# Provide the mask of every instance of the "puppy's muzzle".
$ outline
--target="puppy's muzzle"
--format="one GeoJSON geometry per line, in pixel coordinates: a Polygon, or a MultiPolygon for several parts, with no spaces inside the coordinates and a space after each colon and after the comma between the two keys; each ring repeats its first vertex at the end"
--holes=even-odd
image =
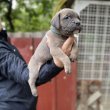
{"type": "Polygon", "coordinates": [[[75,30],[79,30],[79,34],[80,32],[82,29],[82,27],[80,21],[79,22],[75,22],[76,25],[75,30]]]}
{"type": "Polygon", "coordinates": [[[80,26],[82,24],[80,22],[76,22],[76,26],[80,26]]]}

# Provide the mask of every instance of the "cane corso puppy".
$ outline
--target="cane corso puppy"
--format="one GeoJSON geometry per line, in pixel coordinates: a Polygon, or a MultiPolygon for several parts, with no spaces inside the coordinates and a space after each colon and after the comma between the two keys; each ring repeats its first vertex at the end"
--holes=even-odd
{"type": "Polygon", "coordinates": [[[76,45],[76,43],[74,43],[71,53],[72,54],[68,57],[61,49],[61,47],[65,41],[66,41],[68,37],[73,35],[73,38],[75,33],[79,33],[81,29],[80,20],[80,18],[78,14],[71,9],[67,8],[60,10],[53,18],[51,22],[51,27],[49,31],[46,34],[40,43],[35,51],[34,55],[31,58],[28,65],[29,69],[29,78],[28,82],[29,84],[33,95],[35,96],[37,95],[37,91],[35,85],[36,78],[37,78],[39,74],[39,70],[42,65],[48,60],[52,58],[58,58],[64,65],[64,69],[67,74],[71,73],[71,64],[70,59],[73,60],[75,60],[77,56],[78,49],[76,45]],[[47,46],[47,42],[48,40],[48,44],[47,46]]]}

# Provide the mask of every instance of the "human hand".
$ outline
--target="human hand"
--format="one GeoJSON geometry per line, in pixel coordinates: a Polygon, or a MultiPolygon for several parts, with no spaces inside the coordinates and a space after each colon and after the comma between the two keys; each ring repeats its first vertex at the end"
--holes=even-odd
{"type": "MultiPolygon", "coordinates": [[[[74,41],[74,37],[72,36],[70,36],[64,43],[61,48],[64,53],[68,56],[70,55],[71,51],[74,41]]],[[[55,58],[54,57],[54,62],[56,65],[57,66],[62,68],[64,65],[63,64],[59,59],[55,58]]]]}

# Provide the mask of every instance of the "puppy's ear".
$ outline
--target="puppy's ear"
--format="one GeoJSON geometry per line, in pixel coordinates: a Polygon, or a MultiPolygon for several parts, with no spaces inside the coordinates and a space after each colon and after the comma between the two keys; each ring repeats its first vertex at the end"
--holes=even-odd
{"type": "Polygon", "coordinates": [[[55,27],[56,29],[60,29],[60,13],[58,13],[52,18],[51,23],[51,25],[55,27]]]}

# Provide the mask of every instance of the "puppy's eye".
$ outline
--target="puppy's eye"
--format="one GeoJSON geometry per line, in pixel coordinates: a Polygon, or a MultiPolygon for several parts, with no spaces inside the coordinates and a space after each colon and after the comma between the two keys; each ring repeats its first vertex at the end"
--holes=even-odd
{"type": "Polygon", "coordinates": [[[64,19],[69,19],[69,16],[65,16],[64,19]]]}

